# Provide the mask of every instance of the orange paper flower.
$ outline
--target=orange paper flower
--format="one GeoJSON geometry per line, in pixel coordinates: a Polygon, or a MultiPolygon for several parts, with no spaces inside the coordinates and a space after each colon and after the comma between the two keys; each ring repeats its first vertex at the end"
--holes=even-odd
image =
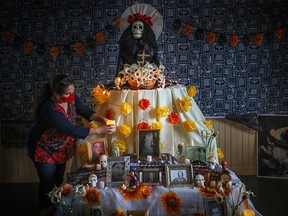
{"type": "Polygon", "coordinates": [[[121,19],[122,18],[118,17],[117,18],[116,17],[114,21],[116,25],[119,29],[120,26],[120,23],[121,19]]]}
{"type": "Polygon", "coordinates": [[[103,91],[101,87],[99,85],[97,86],[96,87],[92,89],[93,97],[93,102],[96,104],[102,104],[106,102],[108,98],[107,93],[106,95],[106,91],[103,91]]]}
{"type": "Polygon", "coordinates": [[[168,116],[168,121],[172,124],[177,124],[180,118],[178,113],[173,112],[169,115],[168,116]]]}
{"type": "Polygon", "coordinates": [[[175,192],[173,191],[169,191],[160,197],[161,198],[161,202],[164,209],[170,214],[178,214],[180,210],[180,206],[181,198],[177,196],[175,192]]]}
{"type": "Polygon", "coordinates": [[[86,205],[91,206],[96,206],[100,204],[100,192],[94,189],[87,189],[86,191],[86,195],[82,197],[83,200],[86,205]]]}
{"type": "Polygon", "coordinates": [[[62,194],[62,196],[66,197],[70,194],[73,189],[73,188],[74,187],[69,184],[63,184],[62,189],[63,189],[62,194]]]}
{"type": "Polygon", "coordinates": [[[137,127],[138,130],[145,129],[149,129],[149,124],[145,122],[142,122],[138,124],[137,127]]]}
{"type": "Polygon", "coordinates": [[[190,86],[187,91],[187,92],[189,96],[189,97],[193,97],[197,94],[197,90],[195,86],[190,86]]]}
{"type": "Polygon", "coordinates": [[[139,186],[139,187],[131,189],[132,188],[129,188],[125,190],[121,188],[118,189],[121,194],[123,195],[125,201],[126,200],[139,200],[144,198],[145,199],[151,195],[152,193],[152,187],[150,186],[139,186]]]}
{"type": "Polygon", "coordinates": [[[126,215],[123,211],[122,209],[118,209],[117,211],[112,213],[112,216],[126,216],[126,215]]]}
{"type": "Polygon", "coordinates": [[[150,101],[147,99],[142,99],[139,101],[139,105],[140,109],[145,110],[150,107],[150,101]]]}

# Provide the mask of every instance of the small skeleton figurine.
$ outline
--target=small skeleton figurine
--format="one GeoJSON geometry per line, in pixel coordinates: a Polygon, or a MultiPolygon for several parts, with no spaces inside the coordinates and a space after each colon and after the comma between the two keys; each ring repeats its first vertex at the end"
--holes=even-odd
{"type": "Polygon", "coordinates": [[[195,177],[195,181],[198,187],[201,188],[205,188],[205,184],[203,183],[205,183],[205,179],[203,175],[201,174],[197,174],[195,177]]]}
{"type": "Polygon", "coordinates": [[[97,188],[97,181],[98,183],[97,175],[92,173],[92,174],[89,175],[89,179],[88,179],[90,184],[92,187],[93,188],[97,188]]]}
{"type": "Polygon", "coordinates": [[[106,168],[107,166],[107,162],[108,156],[104,154],[105,155],[101,155],[100,159],[100,163],[102,167],[102,168],[106,168]]]}
{"type": "Polygon", "coordinates": [[[137,177],[133,171],[131,171],[128,177],[129,184],[129,188],[137,188],[139,186],[139,182],[137,178],[137,177]]]}
{"type": "Polygon", "coordinates": [[[216,160],[214,156],[209,156],[207,159],[207,163],[208,167],[212,170],[214,170],[216,165],[216,160]]]}

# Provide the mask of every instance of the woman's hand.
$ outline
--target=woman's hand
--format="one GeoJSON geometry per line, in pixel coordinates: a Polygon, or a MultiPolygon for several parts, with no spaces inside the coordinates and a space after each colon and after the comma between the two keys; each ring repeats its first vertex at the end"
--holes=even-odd
{"type": "Polygon", "coordinates": [[[106,125],[102,125],[96,128],[90,128],[90,132],[89,135],[98,134],[114,134],[112,133],[116,132],[116,126],[114,125],[104,126],[106,125]]]}

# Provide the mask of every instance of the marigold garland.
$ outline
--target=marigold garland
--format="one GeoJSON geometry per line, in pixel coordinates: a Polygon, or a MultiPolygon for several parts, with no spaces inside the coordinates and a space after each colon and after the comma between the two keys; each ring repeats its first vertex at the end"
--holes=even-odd
{"type": "Polygon", "coordinates": [[[172,124],[177,124],[180,118],[178,113],[173,112],[169,115],[168,116],[168,121],[172,124]]]}
{"type": "Polygon", "coordinates": [[[187,92],[189,96],[189,97],[193,97],[197,94],[197,90],[195,86],[190,86],[187,91],[187,92]]]}
{"type": "Polygon", "coordinates": [[[219,159],[223,159],[224,158],[224,154],[221,149],[222,148],[217,148],[217,154],[219,159]]]}
{"type": "Polygon", "coordinates": [[[62,190],[61,194],[62,192],[62,196],[67,197],[71,192],[72,190],[73,192],[73,186],[69,184],[65,183],[62,185],[63,192],[62,190]]]}
{"type": "Polygon", "coordinates": [[[127,143],[125,141],[118,139],[117,139],[113,141],[114,146],[120,149],[118,150],[123,153],[124,152],[126,151],[127,147],[127,143]]]}
{"type": "MultiPolygon", "coordinates": [[[[223,195],[223,192],[219,190],[221,189],[217,188],[213,188],[208,187],[204,188],[198,188],[200,193],[204,196],[209,197],[214,197],[215,194],[215,190],[218,194],[219,193],[223,195]]],[[[231,191],[230,189],[224,188],[223,187],[225,195],[229,195],[231,191]]]]}
{"type": "Polygon", "coordinates": [[[96,104],[101,104],[106,103],[108,97],[105,91],[103,91],[99,85],[97,86],[96,87],[92,89],[93,97],[93,102],[96,104]]]}
{"type": "Polygon", "coordinates": [[[188,121],[184,121],[183,124],[183,125],[186,130],[186,131],[191,132],[195,130],[196,130],[196,126],[195,122],[194,122],[190,120],[186,120],[188,121]]]}
{"type": "Polygon", "coordinates": [[[153,129],[157,129],[161,130],[162,128],[162,123],[157,121],[155,121],[154,123],[153,121],[151,128],[153,129]]]}
{"type": "Polygon", "coordinates": [[[142,122],[138,124],[137,127],[138,130],[145,129],[149,129],[149,124],[146,122],[142,122]]]}
{"type": "Polygon", "coordinates": [[[166,194],[160,196],[161,199],[161,203],[163,207],[166,211],[167,213],[172,214],[178,214],[180,210],[180,208],[181,198],[177,196],[177,194],[173,191],[169,191],[165,193],[166,194]]]}
{"type": "Polygon", "coordinates": [[[140,108],[140,109],[145,110],[150,107],[150,100],[146,99],[141,99],[138,104],[140,108]]]}
{"type": "Polygon", "coordinates": [[[156,107],[155,114],[157,118],[162,118],[166,116],[167,115],[169,111],[168,107],[164,106],[161,106],[157,108],[156,107]]]}
{"type": "Polygon", "coordinates": [[[119,129],[120,133],[121,133],[126,137],[130,136],[130,135],[132,131],[131,127],[125,124],[121,124],[119,127],[119,129]]]}
{"type": "Polygon", "coordinates": [[[112,213],[112,216],[126,216],[126,215],[123,211],[122,209],[118,209],[117,211],[112,213]]]}
{"type": "Polygon", "coordinates": [[[131,189],[129,189],[129,188],[125,190],[121,188],[118,189],[119,191],[123,196],[124,200],[139,200],[144,198],[145,199],[151,195],[152,193],[152,187],[150,186],[139,186],[139,187],[131,189]]]}
{"type": "Polygon", "coordinates": [[[177,100],[177,103],[179,107],[180,107],[182,111],[186,112],[190,110],[191,110],[192,103],[190,98],[184,96],[182,100],[180,99],[177,100]]]}
{"type": "Polygon", "coordinates": [[[82,197],[82,198],[84,202],[87,206],[96,206],[100,204],[100,197],[101,193],[98,191],[94,189],[87,189],[86,192],[85,196],[82,197]]]}
{"type": "Polygon", "coordinates": [[[132,107],[128,102],[125,102],[121,104],[120,110],[121,114],[125,115],[129,115],[127,114],[131,113],[132,107]]]}
{"type": "Polygon", "coordinates": [[[207,120],[203,122],[205,126],[209,129],[213,128],[213,122],[209,120],[207,120]]]}

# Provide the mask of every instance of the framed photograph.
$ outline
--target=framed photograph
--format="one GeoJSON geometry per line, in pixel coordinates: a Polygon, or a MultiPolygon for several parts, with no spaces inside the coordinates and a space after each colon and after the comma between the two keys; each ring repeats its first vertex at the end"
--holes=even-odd
{"type": "Polygon", "coordinates": [[[106,177],[106,186],[109,187],[119,187],[124,184],[130,171],[130,156],[124,156],[120,157],[108,157],[108,163],[106,177]]]}
{"type": "Polygon", "coordinates": [[[191,164],[167,164],[165,165],[166,185],[168,187],[183,187],[187,186],[189,187],[193,187],[194,183],[193,182],[194,177],[193,176],[193,168],[191,164]]]}
{"type": "Polygon", "coordinates": [[[273,178],[277,178],[288,179],[288,125],[288,115],[259,115],[258,120],[261,126],[262,130],[258,131],[257,138],[257,177],[273,178]]]}
{"type": "Polygon", "coordinates": [[[145,168],[141,170],[140,169],[139,175],[139,179],[140,185],[162,185],[162,172],[160,168],[145,168]]]}
{"type": "Polygon", "coordinates": [[[138,145],[137,154],[138,158],[147,158],[148,155],[152,156],[152,158],[160,158],[160,130],[152,129],[148,129],[150,130],[138,130],[138,145]]]}
{"type": "Polygon", "coordinates": [[[216,202],[214,197],[204,197],[204,201],[205,215],[218,216],[227,216],[227,206],[225,202],[220,203],[220,204],[216,202]]]}
{"type": "Polygon", "coordinates": [[[101,155],[105,154],[108,155],[108,147],[106,138],[97,138],[99,139],[87,140],[88,159],[90,161],[100,161],[100,159],[101,155]]]}
{"type": "Polygon", "coordinates": [[[194,161],[197,160],[201,161],[205,163],[206,163],[206,149],[205,147],[195,146],[190,146],[186,148],[186,158],[187,158],[194,161]]]}
{"type": "Polygon", "coordinates": [[[127,210],[127,216],[149,216],[149,210],[127,210]]]}

